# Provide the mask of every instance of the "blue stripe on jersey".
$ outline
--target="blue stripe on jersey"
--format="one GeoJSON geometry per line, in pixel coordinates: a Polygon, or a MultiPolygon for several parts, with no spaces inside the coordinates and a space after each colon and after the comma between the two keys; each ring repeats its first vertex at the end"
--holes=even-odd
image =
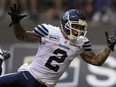
{"type": "Polygon", "coordinates": [[[34,31],[37,35],[42,36],[47,36],[48,34],[48,30],[43,26],[45,25],[37,25],[39,26],[35,27],[34,31]]]}
{"type": "Polygon", "coordinates": [[[45,32],[46,35],[48,35],[48,31],[47,28],[44,27],[44,25],[40,25],[43,29],[42,28],[43,32],[45,32]]]}
{"type": "Polygon", "coordinates": [[[43,36],[40,32],[39,34],[37,27],[35,27],[34,31],[33,29],[34,33],[35,33],[39,36],[43,36]]]}
{"type": "Polygon", "coordinates": [[[90,41],[88,41],[83,44],[83,48],[88,51],[92,50],[91,49],[91,45],[90,41]]]}

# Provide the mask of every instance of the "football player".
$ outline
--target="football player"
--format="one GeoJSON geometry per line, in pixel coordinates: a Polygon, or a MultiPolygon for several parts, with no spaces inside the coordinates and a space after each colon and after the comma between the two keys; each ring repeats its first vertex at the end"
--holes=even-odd
{"type": "Polygon", "coordinates": [[[2,72],[2,63],[5,59],[6,60],[10,58],[10,52],[7,50],[2,50],[0,47],[0,76],[2,72]]]}
{"type": "Polygon", "coordinates": [[[33,31],[25,31],[25,29],[21,26],[20,21],[22,19],[27,15],[20,14],[20,5],[13,4],[15,5],[10,7],[11,11],[9,14],[11,17],[12,21],[10,25],[11,26],[13,26],[13,30],[17,38],[22,41],[38,42],[39,44],[39,48],[36,55],[34,59],[30,65],[26,64],[23,65],[19,68],[17,73],[12,74],[4,76],[0,78],[0,87],[54,87],[59,79],[69,66],[71,62],[76,56],[80,55],[83,60],[88,63],[93,65],[100,66],[103,64],[108,57],[111,51],[114,51],[114,47],[116,43],[116,33],[110,36],[109,36],[107,32],[106,31],[106,36],[108,44],[103,50],[98,53],[95,53],[92,51],[91,44],[90,40],[86,37],[87,30],[87,26],[86,17],[82,11],[75,9],[68,10],[63,16],[61,19],[61,26],[59,27],[54,26],[49,24],[43,23],[45,24],[40,24],[35,27],[33,31]]]}

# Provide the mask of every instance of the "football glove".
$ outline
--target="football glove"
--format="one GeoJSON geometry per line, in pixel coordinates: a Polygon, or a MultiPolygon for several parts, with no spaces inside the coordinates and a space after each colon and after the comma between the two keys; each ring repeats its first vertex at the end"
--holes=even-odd
{"type": "Polygon", "coordinates": [[[107,44],[109,48],[113,51],[114,51],[114,47],[116,43],[116,30],[115,33],[113,35],[109,36],[108,32],[105,32],[105,35],[107,40],[107,44]]]}
{"type": "Polygon", "coordinates": [[[11,58],[9,57],[11,56],[9,51],[7,50],[2,50],[0,47],[0,55],[4,58],[0,58],[4,60],[11,58]]]}
{"type": "Polygon", "coordinates": [[[9,27],[13,26],[11,25],[21,22],[19,21],[28,15],[26,15],[20,13],[21,7],[20,9],[21,5],[18,5],[14,4],[14,5],[10,7],[11,12],[8,12],[8,13],[11,17],[12,21],[9,25],[9,27]]]}

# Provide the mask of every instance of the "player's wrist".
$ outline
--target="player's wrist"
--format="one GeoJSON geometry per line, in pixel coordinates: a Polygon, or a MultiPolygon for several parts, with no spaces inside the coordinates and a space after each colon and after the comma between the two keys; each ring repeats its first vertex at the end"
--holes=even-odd
{"type": "Polygon", "coordinates": [[[107,46],[113,51],[114,51],[114,47],[116,43],[116,33],[110,36],[109,37],[108,32],[105,32],[106,37],[107,41],[107,46]]]}
{"type": "Polygon", "coordinates": [[[112,51],[114,51],[114,47],[112,47],[108,45],[106,46],[112,51]]]}
{"type": "Polygon", "coordinates": [[[111,43],[106,45],[109,47],[113,52],[114,50],[114,44],[111,43]]]}
{"type": "Polygon", "coordinates": [[[14,25],[21,23],[19,22],[13,22],[13,21],[9,24],[9,28],[10,27],[14,25]]]}

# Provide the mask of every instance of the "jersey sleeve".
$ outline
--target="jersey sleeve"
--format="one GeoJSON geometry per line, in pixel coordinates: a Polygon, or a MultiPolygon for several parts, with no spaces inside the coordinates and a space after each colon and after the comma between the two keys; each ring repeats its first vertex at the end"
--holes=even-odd
{"type": "Polygon", "coordinates": [[[44,37],[48,35],[49,33],[48,29],[46,24],[42,24],[37,26],[36,26],[33,31],[37,36],[44,37]]]}
{"type": "Polygon", "coordinates": [[[93,50],[92,49],[90,41],[89,40],[85,42],[84,43],[82,47],[84,48],[84,50],[89,51],[93,50]]]}

